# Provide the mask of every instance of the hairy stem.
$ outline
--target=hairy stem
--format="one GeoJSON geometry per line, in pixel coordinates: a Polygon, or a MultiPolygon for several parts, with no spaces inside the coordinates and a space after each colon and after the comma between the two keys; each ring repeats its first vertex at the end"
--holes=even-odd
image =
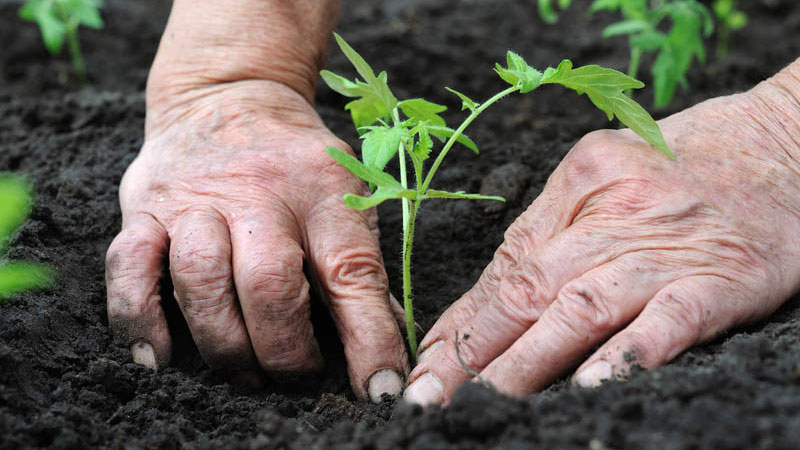
{"type": "Polygon", "coordinates": [[[412,361],[416,364],[417,358],[417,342],[414,315],[412,296],[411,269],[411,261],[415,223],[416,216],[418,211],[421,200],[412,202],[412,210],[408,222],[403,224],[408,226],[408,233],[404,235],[403,258],[402,264],[403,278],[403,293],[405,317],[407,336],[412,361]]]}
{"type": "Polygon", "coordinates": [[[448,140],[438,155],[427,175],[423,184],[418,190],[419,194],[424,194],[427,190],[435,174],[442,162],[444,158],[455,143],[465,130],[484,110],[504,97],[519,90],[519,86],[513,86],[504,90],[482,103],[469,115],[455,131],[453,135],[448,140]]]}

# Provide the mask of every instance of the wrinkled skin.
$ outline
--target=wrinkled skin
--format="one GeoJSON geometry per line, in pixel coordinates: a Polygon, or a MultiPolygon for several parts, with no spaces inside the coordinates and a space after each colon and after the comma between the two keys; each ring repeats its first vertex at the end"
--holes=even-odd
{"type": "MultiPolygon", "coordinates": [[[[168,261],[176,298],[202,356],[211,367],[235,373],[253,374],[262,371],[279,376],[318,371],[324,363],[309,320],[310,286],[314,286],[329,307],[345,347],[353,389],[359,397],[366,398],[371,374],[387,368],[404,377],[410,369],[396,316],[399,305],[391,303],[378,241],[376,213],[348,210],[341,200],[345,192],[362,192],[367,188],[325,154],[326,145],[351,150],[328,131],[305,98],[281,84],[264,81],[244,81],[194,90],[181,105],[157,102],[148,109],[148,130],[143,150],[124,175],[119,191],[124,225],[107,253],[108,315],[116,336],[131,346],[135,361],[155,368],[165,366],[171,358],[171,341],[158,293],[163,264],[168,261]],[[172,115],[152,110],[161,106],[168,108],[172,115]],[[305,262],[310,281],[302,274],[305,262]]],[[[402,388],[399,377],[396,393],[402,388]]]]}
{"type": "Polygon", "coordinates": [[[780,78],[744,94],[710,100],[659,122],[677,161],[673,161],[656,152],[628,130],[598,131],[585,136],[568,154],[550,178],[543,192],[506,232],[505,240],[475,286],[445,312],[421,343],[421,361],[410,376],[406,399],[420,404],[446,403],[457,386],[477,374],[502,392],[516,396],[536,392],[579,364],[573,382],[582,386],[595,386],[605,379],[624,377],[635,363],[648,369],[664,364],[690,346],[710,340],[724,330],[769,315],[798,288],[800,269],[800,170],[800,107],[780,78]],[[461,358],[456,353],[456,334],[461,358]]]}

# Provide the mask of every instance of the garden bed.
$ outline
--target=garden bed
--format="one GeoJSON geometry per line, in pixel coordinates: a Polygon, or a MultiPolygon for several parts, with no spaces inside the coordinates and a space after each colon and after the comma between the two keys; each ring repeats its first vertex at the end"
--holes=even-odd
{"type": "MultiPolygon", "coordinates": [[[[690,350],[662,369],[634,372],[628,381],[608,383],[595,390],[574,389],[563,380],[541,393],[520,400],[506,398],[475,385],[459,390],[449,408],[424,410],[397,402],[374,405],[357,401],[349,388],[342,350],[323,308],[314,309],[317,332],[328,364],[313,384],[301,388],[271,385],[258,392],[244,392],[213,375],[203,363],[173,305],[171,325],[176,334],[173,366],[155,373],[133,364],[128,351],[112,342],[105,311],[104,254],[121,225],[117,183],[143,143],[145,79],[170,7],[163,2],[114,0],[103,11],[107,29],[82,34],[92,84],[80,90],[68,81],[68,62],[49,58],[33,25],[16,20],[16,6],[0,2],[0,171],[17,171],[31,178],[39,194],[31,218],[11,245],[11,258],[44,261],[60,272],[59,285],[51,291],[24,295],[0,306],[0,448],[54,447],[243,448],[491,448],[800,448],[800,299],[794,298],[768,320],[727,334],[710,344],[690,350]]],[[[447,84],[479,100],[504,85],[490,69],[511,47],[535,66],[554,65],[567,56],[579,65],[597,63],[623,70],[628,55],[624,39],[603,41],[598,37],[605,22],[584,16],[585,1],[577,1],[556,28],[539,21],[533,0],[430,0],[398,1],[348,0],[338,31],[379,70],[387,70],[398,97],[420,96],[448,105],[454,123],[460,104],[441,88],[447,84]]],[[[467,201],[429,202],[420,213],[414,265],[418,322],[427,330],[446,307],[474,283],[502,240],[503,231],[536,197],[559,160],[584,133],[610,126],[585,98],[561,102],[558,88],[543,88],[535,97],[509,97],[479,119],[468,132],[483,150],[480,158],[467,151],[453,152],[437,180],[441,188],[498,194],[510,199],[505,206],[467,201]]],[[[681,93],[661,117],[711,97],[747,89],[800,56],[800,4],[793,0],[753,0],[740,2],[750,17],[749,27],[733,37],[730,57],[691,71],[691,94],[681,93]]],[[[400,217],[395,204],[381,209],[382,244],[393,292],[400,298],[400,217]]],[[[352,144],[358,144],[340,96],[321,86],[317,95],[318,109],[333,131],[352,144]]],[[[341,54],[332,52],[327,66],[338,73],[353,73],[341,54]]],[[[163,286],[164,303],[172,306],[172,286],[163,286]]],[[[652,93],[637,94],[649,107],[652,93]]]]}

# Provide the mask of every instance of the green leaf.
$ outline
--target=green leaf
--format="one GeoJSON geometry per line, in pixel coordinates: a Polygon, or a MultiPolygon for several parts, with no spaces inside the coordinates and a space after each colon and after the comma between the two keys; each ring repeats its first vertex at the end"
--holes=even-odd
{"type": "Polygon", "coordinates": [[[573,70],[570,60],[563,60],[557,69],[548,68],[545,72],[542,83],[557,83],[574,90],[580,94],[586,94],[595,106],[606,114],[610,121],[615,116],[624,124],[650,144],[671,158],[674,158],[668,147],[656,122],[644,109],[623,92],[629,89],[637,89],[643,87],[643,83],[615,70],[600,67],[595,65],[584,66],[573,70]]]}
{"type": "Polygon", "coordinates": [[[393,158],[404,139],[408,139],[408,130],[403,127],[394,126],[396,127],[378,126],[380,127],[373,127],[366,133],[362,135],[363,140],[361,157],[364,164],[368,167],[377,169],[382,171],[388,162],[393,158]]]}
{"type": "Polygon", "coordinates": [[[422,125],[417,132],[418,139],[414,146],[413,150],[415,155],[419,161],[423,161],[427,159],[430,155],[431,150],[433,145],[433,142],[429,134],[428,129],[426,125],[422,125]]]}
{"type": "Polygon", "coordinates": [[[18,293],[33,289],[44,288],[52,285],[55,278],[54,273],[50,268],[36,263],[20,262],[9,262],[4,264],[0,265],[0,300],[5,300],[18,293]]]}
{"type": "MultiPolygon", "coordinates": [[[[363,79],[367,89],[357,95],[363,98],[349,103],[346,109],[350,110],[357,128],[370,125],[379,119],[389,117],[392,111],[397,104],[397,100],[388,87],[387,74],[383,71],[376,77],[373,70],[367,63],[339,34],[333,33],[336,41],[342,51],[363,79]]],[[[340,78],[335,82],[341,82],[340,78]]]]}
{"type": "MultiPolygon", "coordinates": [[[[552,0],[538,0],[538,9],[540,18],[547,23],[552,24],[556,23],[558,19],[557,13],[555,11],[552,5],[552,0]]],[[[558,5],[561,10],[567,9],[571,5],[571,0],[558,0],[558,5]]]]}
{"type": "Polygon", "coordinates": [[[502,79],[512,86],[519,87],[522,94],[527,93],[537,88],[541,83],[542,77],[542,73],[528,65],[522,57],[511,51],[507,51],[507,67],[503,67],[498,62],[495,67],[495,70],[502,79]]]}
{"type": "Polygon", "coordinates": [[[408,198],[412,200],[416,199],[417,194],[415,190],[404,189],[400,188],[381,186],[371,196],[367,197],[349,193],[344,195],[343,199],[345,203],[349,208],[359,210],[364,210],[378,205],[384,201],[392,199],[408,198]]]}
{"type": "Polygon", "coordinates": [[[633,47],[639,48],[643,51],[654,51],[660,49],[664,44],[667,39],[666,35],[656,30],[652,30],[650,31],[641,33],[631,37],[630,44],[633,47]]]}
{"type": "Polygon", "coordinates": [[[708,12],[706,8],[699,4],[682,2],[674,4],[668,10],[673,23],[651,69],[652,74],[655,99],[654,103],[657,108],[662,108],[668,105],[674,96],[678,85],[687,86],[686,74],[695,58],[701,62],[705,62],[706,56],[703,40],[704,29],[707,25],[706,21],[708,12]]]}
{"type": "Polygon", "coordinates": [[[2,251],[8,240],[14,232],[23,222],[28,215],[32,204],[32,189],[30,184],[24,179],[20,177],[8,174],[0,174],[0,251],[2,251]]]}
{"type": "Polygon", "coordinates": [[[458,96],[462,101],[462,111],[468,109],[471,111],[473,111],[480,105],[474,101],[470,98],[464,94],[448,87],[445,87],[445,89],[454,94],[458,96]]]}
{"type": "Polygon", "coordinates": [[[469,194],[462,191],[452,192],[429,189],[426,192],[423,198],[436,198],[459,199],[486,200],[493,200],[505,202],[505,198],[498,196],[489,196],[477,194],[469,194]]]}
{"type": "Polygon", "coordinates": [[[606,38],[622,35],[629,35],[643,32],[651,29],[653,27],[647,21],[641,20],[626,20],[612,24],[606,27],[603,32],[603,37],[606,38]]]}
{"type": "Polygon", "coordinates": [[[76,19],[80,25],[95,29],[99,29],[103,27],[103,22],[98,10],[103,6],[102,0],[60,0],[63,2],[63,6],[70,16],[76,19]]]}
{"type": "Polygon", "coordinates": [[[438,126],[445,126],[445,120],[441,118],[438,114],[445,111],[448,107],[434,103],[421,98],[416,98],[407,100],[400,101],[397,105],[404,114],[418,123],[422,122],[426,122],[431,125],[438,126]]]}
{"type": "Polygon", "coordinates": [[[614,11],[618,10],[621,6],[621,1],[625,0],[596,0],[589,6],[589,12],[592,13],[599,11],[614,11]]]}
{"type": "Polygon", "coordinates": [[[394,188],[403,189],[401,184],[389,174],[377,169],[365,165],[354,157],[334,147],[326,147],[326,150],[329,155],[340,164],[356,176],[365,181],[380,187],[394,188]]]}
{"type": "Polygon", "coordinates": [[[39,27],[41,33],[46,47],[51,54],[57,54],[61,51],[67,30],[66,24],[58,16],[52,1],[38,0],[29,0],[19,11],[19,16],[25,20],[36,22],[39,27]]]}
{"type": "Polygon", "coordinates": [[[328,87],[340,94],[347,97],[359,97],[367,94],[369,89],[367,85],[361,86],[356,82],[348,80],[348,79],[328,70],[322,70],[320,73],[321,77],[328,87]]]}
{"type": "MultiPolygon", "coordinates": [[[[446,127],[428,126],[427,128],[430,135],[434,136],[442,142],[446,141],[449,138],[456,132],[453,129],[446,127]]],[[[477,154],[480,152],[477,146],[471,139],[466,136],[462,134],[455,141],[463,145],[477,154]]]]}

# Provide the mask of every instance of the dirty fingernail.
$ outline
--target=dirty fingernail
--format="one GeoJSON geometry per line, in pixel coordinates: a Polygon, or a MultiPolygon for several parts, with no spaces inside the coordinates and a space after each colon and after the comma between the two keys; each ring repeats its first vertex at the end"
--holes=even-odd
{"type": "Polygon", "coordinates": [[[138,364],[151,369],[157,369],[157,364],[153,348],[149,343],[142,341],[137,341],[131,347],[131,352],[134,363],[138,364]]]}
{"type": "Polygon", "coordinates": [[[573,379],[573,383],[581,387],[588,388],[592,388],[601,385],[603,381],[611,379],[613,375],[612,370],[612,365],[606,361],[601,360],[592,364],[588,367],[575,375],[573,379]]]}
{"type": "Polygon", "coordinates": [[[420,377],[405,390],[404,397],[405,401],[423,406],[427,406],[433,404],[441,404],[443,400],[443,388],[441,383],[432,373],[426,373],[420,377]]]}
{"type": "Polygon", "coordinates": [[[402,377],[396,372],[390,369],[384,369],[376,372],[370,376],[367,385],[367,389],[370,399],[374,403],[380,403],[382,394],[394,396],[400,395],[403,389],[404,385],[402,377]]]}
{"type": "Polygon", "coordinates": [[[417,360],[417,364],[421,364],[432,355],[433,355],[438,348],[445,342],[440,340],[434,343],[418,354],[417,360]]]}

